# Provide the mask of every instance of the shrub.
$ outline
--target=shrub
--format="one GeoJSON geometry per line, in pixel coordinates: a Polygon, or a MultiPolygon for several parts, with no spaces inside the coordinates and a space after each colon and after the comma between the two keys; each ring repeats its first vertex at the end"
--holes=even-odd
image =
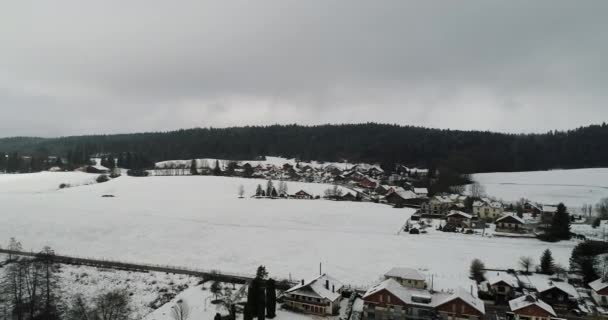
{"type": "Polygon", "coordinates": [[[69,188],[70,186],[70,185],[66,183],[62,183],[59,185],[59,189],[69,188]]]}
{"type": "Polygon", "coordinates": [[[108,176],[104,174],[105,175],[101,175],[97,177],[96,181],[97,183],[101,183],[109,181],[109,177],[108,176]]]}

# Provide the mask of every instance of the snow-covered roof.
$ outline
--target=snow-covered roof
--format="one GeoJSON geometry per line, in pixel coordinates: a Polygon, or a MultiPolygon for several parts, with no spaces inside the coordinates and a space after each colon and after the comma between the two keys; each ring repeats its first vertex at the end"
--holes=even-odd
{"type": "Polygon", "coordinates": [[[542,207],[542,211],[545,212],[549,212],[553,213],[557,212],[557,206],[553,205],[543,205],[542,207]]]}
{"type": "Polygon", "coordinates": [[[472,215],[467,213],[455,210],[451,210],[447,216],[447,217],[460,215],[461,216],[466,217],[464,218],[471,219],[472,217],[472,215]]]}
{"type": "Polygon", "coordinates": [[[495,201],[490,200],[492,199],[486,198],[482,198],[481,200],[475,201],[474,200],[473,207],[483,207],[488,206],[490,207],[499,209],[502,208],[502,203],[495,201]]]}
{"type": "Polygon", "coordinates": [[[416,305],[434,307],[445,301],[451,295],[446,293],[430,293],[428,290],[411,288],[403,286],[393,279],[392,278],[383,281],[370,289],[364,294],[363,299],[383,290],[386,290],[408,305],[416,305]]]}
{"type": "Polygon", "coordinates": [[[406,190],[400,189],[402,190],[394,190],[396,191],[389,193],[392,194],[396,194],[403,199],[414,199],[419,197],[420,196],[410,190],[406,190]]]}
{"type": "Polygon", "coordinates": [[[533,282],[538,292],[540,293],[556,288],[566,293],[570,296],[574,298],[578,298],[578,294],[575,288],[570,284],[566,282],[548,281],[542,281],[544,282],[535,283],[533,282]]]}
{"type": "Polygon", "coordinates": [[[554,309],[549,305],[532,294],[528,294],[515,299],[509,301],[509,306],[512,311],[516,311],[527,307],[533,305],[535,305],[546,311],[552,315],[556,316],[554,309]]]}
{"type": "Polygon", "coordinates": [[[507,213],[496,220],[496,222],[499,222],[505,219],[510,217],[523,224],[525,224],[525,221],[521,218],[519,217],[515,214],[511,213],[507,213]]]}
{"type": "Polygon", "coordinates": [[[426,278],[422,273],[415,269],[411,268],[395,267],[385,273],[385,277],[390,278],[388,277],[396,278],[412,280],[424,281],[426,278]]]}
{"type": "Polygon", "coordinates": [[[428,194],[428,189],[426,188],[414,188],[414,193],[419,194],[428,194]]]}
{"type": "Polygon", "coordinates": [[[310,296],[312,294],[329,300],[334,301],[342,295],[338,291],[344,286],[341,282],[325,274],[320,276],[307,282],[301,283],[284,292],[289,293],[293,293],[310,296]],[[310,290],[299,290],[305,288],[310,290]]]}
{"type": "Polygon", "coordinates": [[[461,287],[458,287],[453,294],[446,299],[442,302],[437,305],[442,305],[455,299],[460,299],[481,313],[485,315],[485,306],[482,300],[475,296],[470,292],[461,287]]]}
{"type": "Polygon", "coordinates": [[[508,273],[504,272],[491,272],[486,275],[487,280],[490,285],[494,285],[498,283],[503,282],[512,287],[512,288],[516,288],[519,287],[517,278],[514,276],[508,273]]]}
{"type": "Polygon", "coordinates": [[[590,283],[589,282],[589,287],[590,287],[595,291],[597,292],[604,289],[608,287],[608,282],[602,280],[604,279],[600,278],[596,280],[590,283]]]}

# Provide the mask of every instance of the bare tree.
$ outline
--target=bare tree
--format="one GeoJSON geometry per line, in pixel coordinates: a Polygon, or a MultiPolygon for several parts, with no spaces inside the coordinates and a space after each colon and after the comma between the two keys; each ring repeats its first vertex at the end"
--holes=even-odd
{"type": "MultiPolygon", "coordinates": [[[[22,251],[22,246],[20,242],[15,239],[17,238],[11,237],[9,241],[9,244],[7,249],[11,251],[22,251]]],[[[12,253],[9,253],[8,261],[12,261],[13,260],[13,256],[12,253]]]]}
{"type": "Polygon", "coordinates": [[[245,193],[245,190],[243,185],[241,183],[238,188],[238,192],[239,198],[243,198],[245,193]]]}
{"type": "Polygon", "coordinates": [[[526,274],[528,274],[533,265],[533,260],[531,257],[523,256],[519,258],[519,265],[520,265],[522,269],[524,269],[526,274]]]}
{"type": "Polygon", "coordinates": [[[485,187],[483,186],[478,182],[474,182],[471,186],[470,188],[471,192],[471,196],[474,198],[481,198],[485,196],[485,187]]]}
{"type": "Polygon", "coordinates": [[[190,310],[189,306],[185,300],[179,299],[176,303],[176,304],[171,307],[171,315],[173,319],[178,320],[187,320],[190,314],[190,310]]]}

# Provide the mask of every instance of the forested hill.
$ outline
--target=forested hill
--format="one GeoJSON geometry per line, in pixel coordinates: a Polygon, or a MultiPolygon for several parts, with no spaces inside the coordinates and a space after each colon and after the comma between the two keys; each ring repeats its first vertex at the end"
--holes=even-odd
{"type": "Polygon", "coordinates": [[[605,123],[563,132],[559,131],[540,134],[519,135],[487,132],[445,130],[369,123],[361,124],[310,126],[278,125],[264,127],[202,128],[166,132],[108,135],[79,136],[55,138],[0,138],[0,152],[17,152],[22,155],[67,155],[69,151],[89,154],[108,153],[137,152],[154,161],[208,157],[230,159],[252,159],[265,155],[272,155],[311,160],[338,161],[346,159],[352,162],[380,163],[387,169],[395,163],[434,167],[447,166],[462,172],[517,171],[562,168],[608,167],[608,127],[605,123]]]}

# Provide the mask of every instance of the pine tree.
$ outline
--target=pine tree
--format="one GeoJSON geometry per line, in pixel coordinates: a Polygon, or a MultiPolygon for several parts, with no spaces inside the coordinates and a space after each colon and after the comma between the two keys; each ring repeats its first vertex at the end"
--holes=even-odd
{"type": "Polygon", "coordinates": [[[190,166],[190,171],[191,175],[198,175],[197,164],[197,162],[194,158],[193,160],[192,158],[190,166]]]}
{"type": "Polygon", "coordinates": [[[541,273],[549,275],[553,274],[555,266],[551,251],[547,248],[543,253],[540,260],[540,269],[541,273]]]}
{"type": "Polygon", "coordinates": [[[256,196],[262,196],[263,194],[263,190],[261,185],[259,184],[258,183],[256,190],[256,196]]]}
{"type": "Polygon", "coordinates": [[[570,239],[570,225],[571,223],[569,214],[567,211],[567,209],[563,203],[560,203],[557,208],[557,211],[554,216],[552,221],[551,228],[551,235],[557,239],[566,240],[570,239]]]}
{"type": "Polygon", "coordinates": [[[471,264],[470,269],[470,276],[471,278],[479,283],[483,281],[485,277],[484,276],[485,270],[484,272],[485,266],[482,261],[478,259],[474,259],[471,264]]]}
{"type": "Polygon", "coordinates": [[[219,160],[216,160],[214,169],[213,170],[213,175],[217,176],[221,176],[222,175],[222,171],[219,162],[219,160]]]}
{"type": "Polygon", "coordinates": [[[276,285],[274,280],[272,279],[268,279],[266,283],[266,309],[267,317],[271,319],[275,317],[276,315],[276,285]]]}

